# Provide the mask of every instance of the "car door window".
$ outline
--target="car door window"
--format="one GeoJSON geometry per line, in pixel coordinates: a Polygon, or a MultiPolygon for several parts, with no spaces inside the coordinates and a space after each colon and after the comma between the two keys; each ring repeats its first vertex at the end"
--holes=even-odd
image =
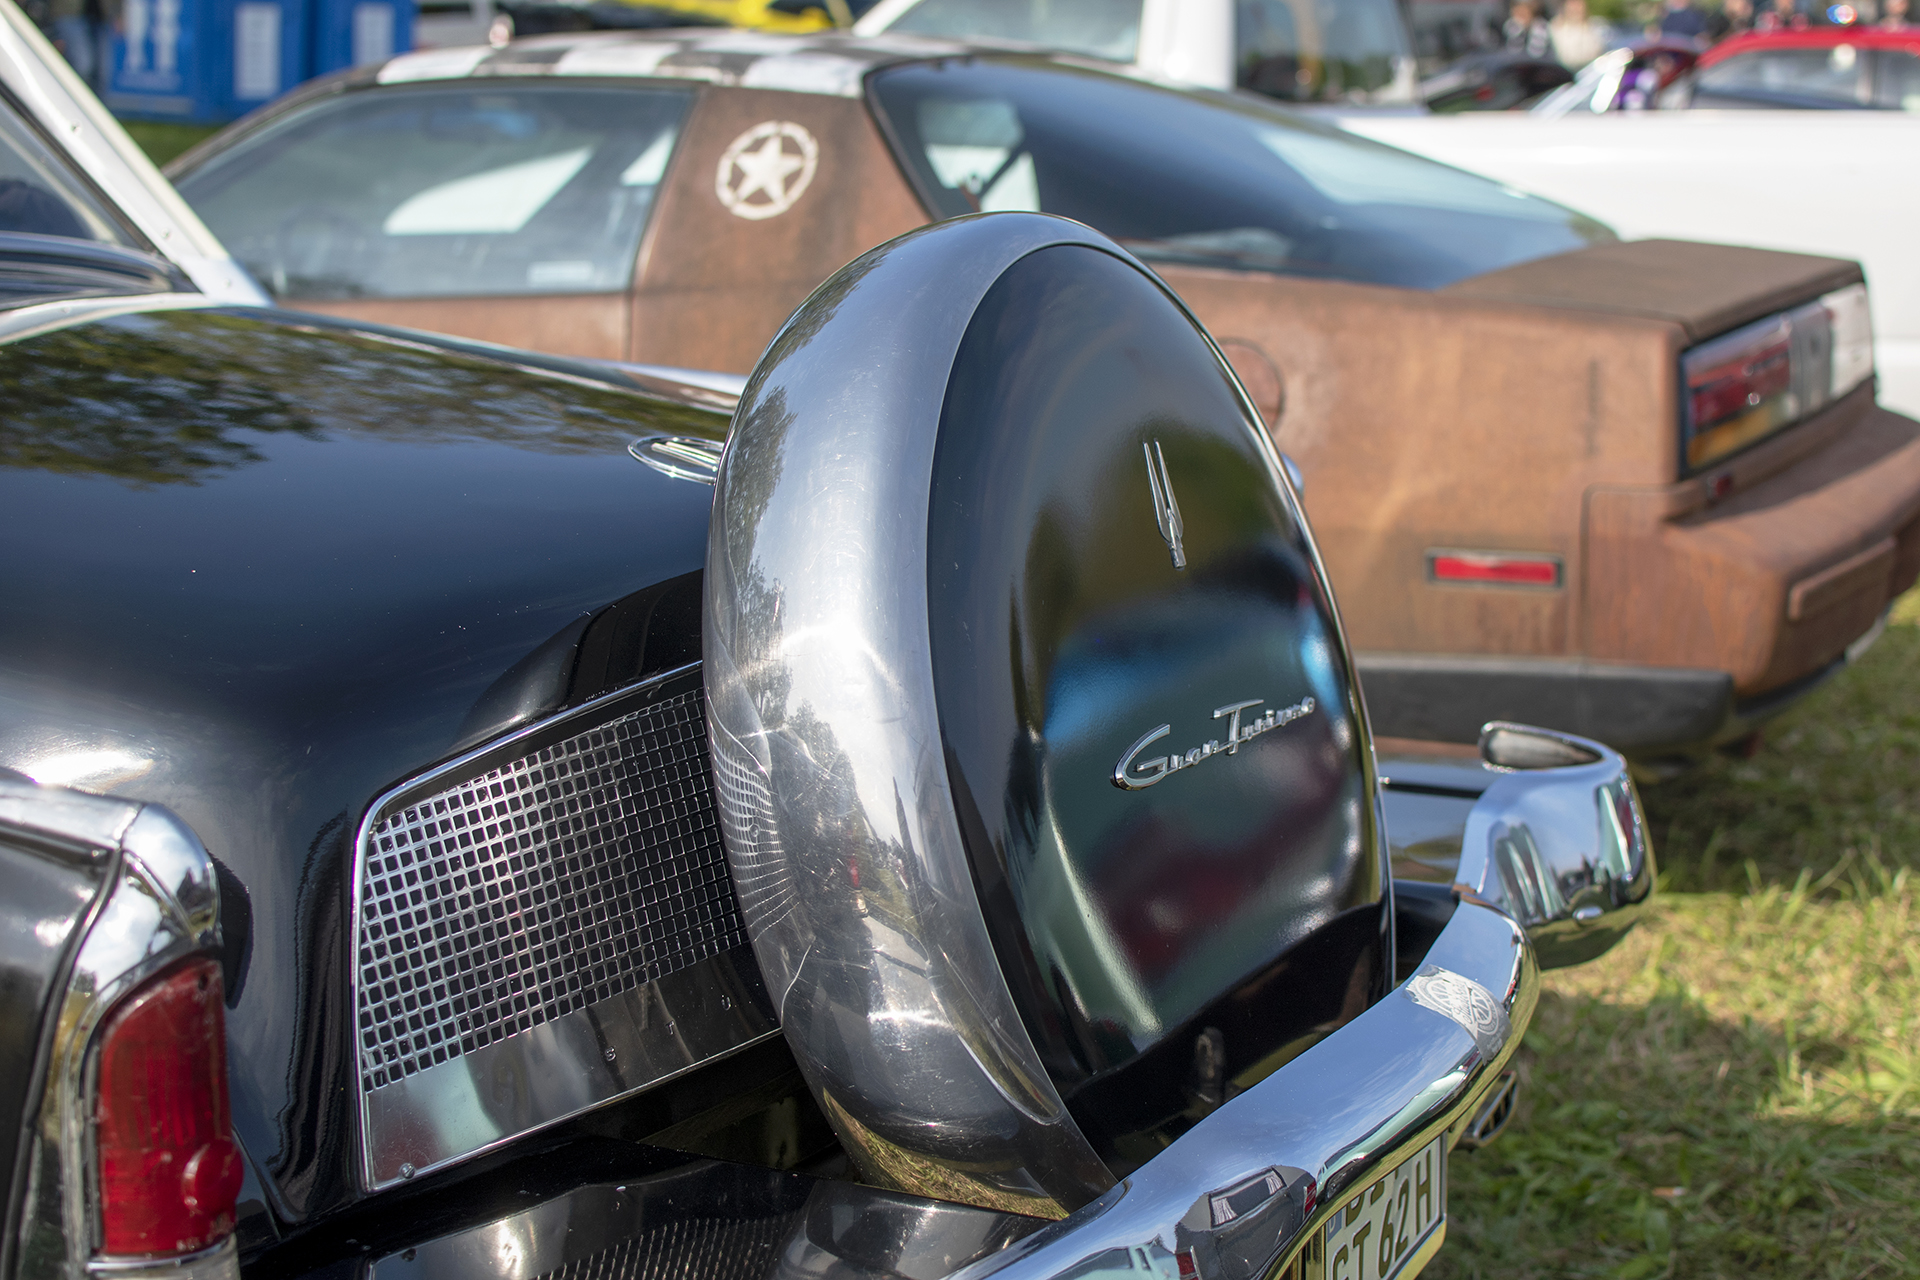
{"type": "Polygon", "coordinates": [[[126,246],[133,243],[128,235],[4,98],[0,98],[0,232],[51,236],[126,246]]]}
{"type": "Polygon", "coordinates": [[[1696,75],[1693,105],[1703,107],[1744,103],[1759,106],[1861,107],[1869,105],[1866,74],[1868,61],[1863,50],[1844,44],[1828,48],[1782,48],[1759,50],[1737,55],[1702,69],[1696,75]]]}
{"type": "Polygon", "coordinates": [[[869,80],[871,95],[931,211],[938,217],[1017,207],[1059,214],[1096,227],[1147,260],[1428,287],[1612,237],[1606,228],[1558,206],[1454,169],[1308,121],[1250,95],[1171,90],[1113,75],[1010,55],[891,68],[869,80]]]}
{"type": "Polygon", "coordinates": [[[1878,52],[1874,92],[1875,105],[1883,108],[1910,111],[1920,111],[1920,55],[1902,50],[1883,49],[1878,52]]]}
{"type": "Polygon", "coordinates": [[[1238,86],[1284,100],[1305,101],[1369,100],[1396,87],[1396,75],[1402,63],[1411,66],[1411,48],[1396,0],[1235,0],[1235,73],[1238,86]]]}
{"type": "Polygon", "coordinates": [[[629,285],[640,238],[680,130],[691,92],[679,88],[619,89],[569,85],[502,88],[459,84],[338,98],[290,114],[177,179],[181,192],[230,250],[277,297],[318,299],[599,292],[621,291],[629,285]]]}
{"type": "Polygon", "coordinates": [[[968,39],[981,37],[1022,41],[1128,63],[1137,57],[1142,0],[924,0],[889,25],[889,31],[968,39]]]}

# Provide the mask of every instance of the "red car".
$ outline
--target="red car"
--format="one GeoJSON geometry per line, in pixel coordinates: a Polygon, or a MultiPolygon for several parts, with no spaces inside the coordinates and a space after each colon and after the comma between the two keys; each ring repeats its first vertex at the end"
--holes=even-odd
{"type": "Polygon", "coordinates": [[[1682,77],[1663,95],[1661,105],[1725,109],[1755,108],[1870,109],[1920,111],[1920,27],[1891,30],[1848,25],[1744,34],[1729,38],[1700,55],[1690,74],[1682,77]]]}

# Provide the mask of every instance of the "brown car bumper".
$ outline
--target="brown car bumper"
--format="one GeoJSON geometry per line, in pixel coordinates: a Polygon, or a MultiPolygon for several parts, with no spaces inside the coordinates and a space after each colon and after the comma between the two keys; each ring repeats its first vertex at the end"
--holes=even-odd
{"type": "Polygon", "coordinates": [[[1589,494],[1586,515],[1587,657],[1593,661],[1726,672],[1736,700],[1762,701],[1783,695],[1833,666],[1920,572],[1920,423],[1875,405],[1864,388],[1812,423],[1707,475],[1663,489],[1596,489],[1589,494]],[[1709,502],[1716,482],[1731,490],[1723,501],[1709,502]]]}

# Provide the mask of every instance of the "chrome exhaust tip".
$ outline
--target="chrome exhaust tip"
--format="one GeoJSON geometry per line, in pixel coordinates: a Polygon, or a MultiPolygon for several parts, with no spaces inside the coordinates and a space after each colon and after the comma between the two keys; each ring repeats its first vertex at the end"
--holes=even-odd
{"type": "Polygon", "coordinates": [[[1466,1124],[1456,1144],[1459,1149],[1474,1150],[1487,1146],[1504,1130],[1516,1107],[1518,1094],[1517,1074],[1509,1070],[1502,1073],[1495,1085],[1466,1124]]]}

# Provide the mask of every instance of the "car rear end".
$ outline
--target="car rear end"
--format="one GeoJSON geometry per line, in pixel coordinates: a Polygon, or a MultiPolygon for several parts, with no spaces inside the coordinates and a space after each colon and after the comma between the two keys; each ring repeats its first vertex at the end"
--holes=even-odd
{"type": "Polygon", "coordinates": [[[1915,576],[1920,500],[1920,425],[1875,403],[1866,286],[1854,263],[1677,241],[1595,246],[1464,279],[1416,301],[1338,292],[1310,283],[1182,274],[1177,285],[1216,332],[1237,337],[1265,320],[1287,389],[1276,437],[1309,473],[1308,499],[1342,593],[1376,716],[1387,734],[1470,742],[1488,716],[1516,715],[1597,737],[1643,756],[1680,752],[1742,734],[1843,663],[1915,576]]]}

